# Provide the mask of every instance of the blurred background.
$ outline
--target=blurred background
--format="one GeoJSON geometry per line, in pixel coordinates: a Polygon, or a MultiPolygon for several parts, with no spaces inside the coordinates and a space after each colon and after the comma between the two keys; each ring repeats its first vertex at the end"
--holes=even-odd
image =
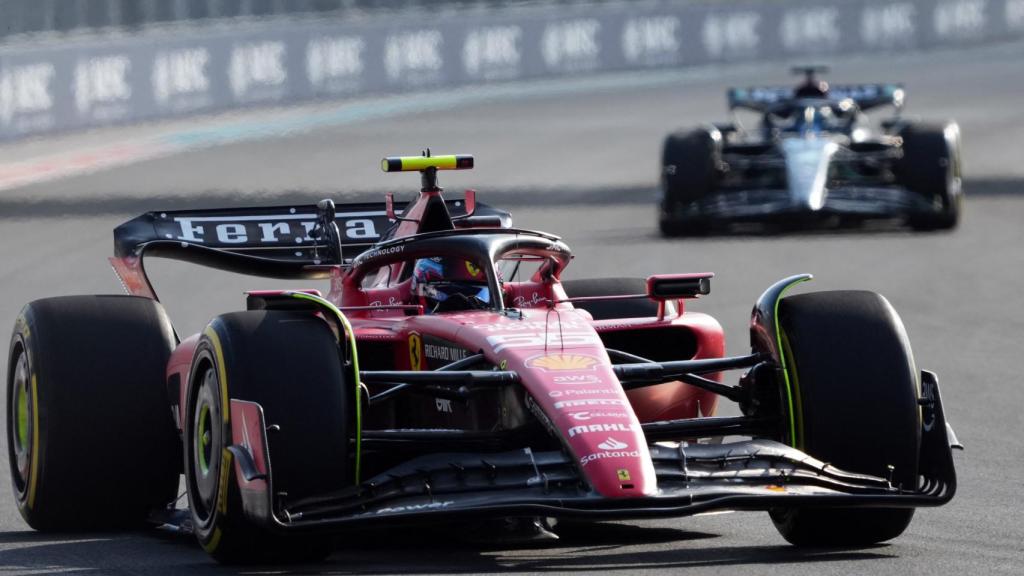
{"type": "MultiPolygon", "coordinates": [[[[691,303],[689,310],[711,314],[726,328],[728,354],[745,353],[751,304],[773,280],[804,271],[817,277],[802,290],[869,289],[885,294],[904,318],[919,366],[939,373],[948,416],[969,451],[958,456],[961,490],[950,506],[920,511],[907,533],[891,544],[858,551],[797,552],[783,545],[766,515],[745,513],[565,529],[563,540],[542,548],[480,549],[421,533],[343,545],[327,564],[302,573],[577,572],[583,571],[729,573],[1019,574],[1024,538],[1017,502],[1024,470],[1024,390],[1017,384],[1024,323],[1024,161],[1024,0],[702,0],[471,2],[420,0],[0,0],[0,326],[10,326],[25,302],[52,295],[120,292],[107,264],[114,226],[146,211],[202,207],[379,200],[386,190],[408,199],[419,187],[417,175],[380,173],[380,157],[422,151],[475,154],[476,170],[441,175],[450,196],[474,187],[482,201],[511,211],[517,225],[560,234],[575,251],[568,277],[644,276],[655,273],[716,271],[710,296],[691,303]],[[965,210],[959,229],[923,234],[885,226],[833,232],[755,233],[667,239],[657,233],[656,203],[662,142],[668,133],[728,119],[725,92],[730,86],[790,85],[792,64],[827,64],[833,83],[902,82],[907,92],[906,118],[959,122],[963,135],[965,210]]],[[[0,566],[13,573],[144,573],[219,572],[190,539],[133,534],[40,535],[27,531],[5,487],[0,487],[0,566]]],[[[244,308],[243,290],[280,287],[282,283],[154,260],[148,269],[179,333],[196,332],[217,313],[244,308]]]]}

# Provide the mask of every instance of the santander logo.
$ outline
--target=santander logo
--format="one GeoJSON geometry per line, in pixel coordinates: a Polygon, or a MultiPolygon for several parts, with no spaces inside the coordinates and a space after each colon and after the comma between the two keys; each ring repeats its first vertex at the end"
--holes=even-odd
{"type": "Polygon", "coordinates": [[[609,451],[616,450],[620,450],[628,448],[628,444],[618,441],[613,438],[609,437],[603,442],[597,445],[603,450],[609,451]]]}

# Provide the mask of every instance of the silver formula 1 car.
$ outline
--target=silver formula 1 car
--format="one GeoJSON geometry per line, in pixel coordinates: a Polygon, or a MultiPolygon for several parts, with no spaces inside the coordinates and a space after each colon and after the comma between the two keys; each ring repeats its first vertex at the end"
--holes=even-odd
{"type": "Polygon", "coordinates": [[[952,121],[936,124],[904,121],[900,116],[906,92],[899,84],[828,85],[817,76],[827,70],[822,67],[793,68],[806,79],[797,87],[731,88],[727,98],[735,122],[704,126],[688,132],[675,132],[666,138],[663,149],[659,220],[664,235],[692,234],[745,222],[791,225],[839,225],[873,219],[897,219],[918,230],[950,229],[957,225],[962,203],[959,125],[952,121]],[[746,128],[738,121],[737,112],[754,112],[758,118],[758,126],[746,128]],[[890,107],[895,113],[884,121],[867,117],[868,110],[890,107]]]}

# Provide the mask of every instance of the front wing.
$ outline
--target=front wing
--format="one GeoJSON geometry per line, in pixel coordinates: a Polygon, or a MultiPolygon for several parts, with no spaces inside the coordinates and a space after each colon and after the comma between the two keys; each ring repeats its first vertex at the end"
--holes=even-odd
{"type": "Polygon", "coordinates": [[[922,373],[922,436],[919,466],[920,486],[893,486],[888,479],[844,471],[776,441],[760,439],[718,444],[656,443],[649,446],[658,479],[658,492],[643,497],[611,499],[602,497],[583,484],[575,462],[562,452],[533,452],[528,449],[500,453],[474,454],[456,453],[424,455],[401,464],[354,487],[294,502],[273,496],[272,477],[259,469],[270,464],[265,442],[260,446],[231,446],[245,513],[251,520],[278,531],[341,530],[347,527],[377,523],[404,523],[478,517],[541,516],[610,519],[681,516],[722,509],[764,510],[781,507],[912,507],[937,506],[948,502],[956,492],[956,476],[950,447],[959,445],[944,417],[937,380],[931,372],[922,373]],[[262,451],[253,459],[252,448],[262,451]]]}

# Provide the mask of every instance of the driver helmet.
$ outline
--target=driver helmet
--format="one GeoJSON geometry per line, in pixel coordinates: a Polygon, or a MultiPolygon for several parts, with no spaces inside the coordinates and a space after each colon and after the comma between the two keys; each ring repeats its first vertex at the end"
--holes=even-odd
{"type": "Polygon", "coordinates": [[[419,258],[415,263],[412,276],[411,291],[428,313],[442,312],[484,308],[490,304],[490,296],[486,275],[483,269],[470,260],[446,257],[419,258]]]}

